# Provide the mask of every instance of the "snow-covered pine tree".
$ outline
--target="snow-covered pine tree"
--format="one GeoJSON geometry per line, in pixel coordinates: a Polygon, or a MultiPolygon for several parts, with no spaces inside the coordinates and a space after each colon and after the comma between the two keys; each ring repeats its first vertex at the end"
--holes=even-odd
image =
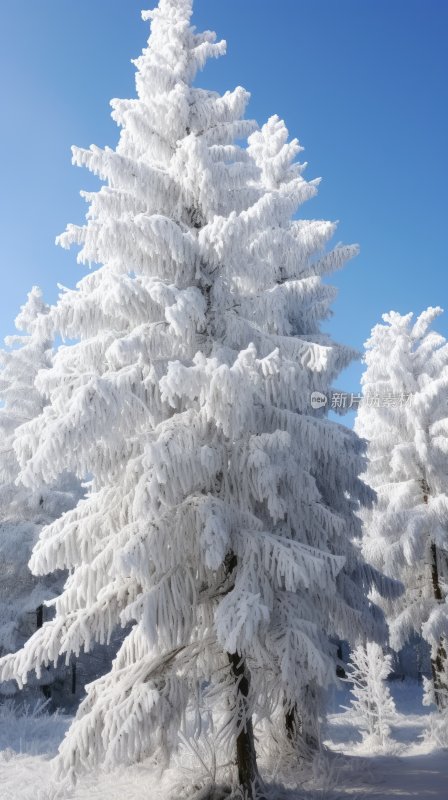
{"type": "Polygon", "coordinates": [[[335,665],[330,635],[354,640],[363,628],[380,636],[383,617],[376,618],[365,596],[373,581],[381,589],[381,576],[365,565],[352,541],[361,531],[353,510],[371,495],[358,477],[363,464],[362,448],[355,434],[310,410],[311,391],[326,391],[353,354],[320,333],[319,321],[327,316],[333,292],[320,277],[341,266],[356,250],[340,248],[324,253],[335,226],[323,221],[292,220],[298,206],[317,192],[317,181],[307,182],[295,160],[299,147],[276,117],[257,133],[255,124],[242,118],[249,96],[241,87],[221,95],[192,86],[197,70],[226,49],[210,31],[199,35],[191,26],[192,0],[161,0],[157,9],[142,15],[151,21],[151,37],[136,65],[137,99],[113,101],[113,116],[122,129],[117,149],[73,149],[75,164],[84,165],[106,182],[98,192],[85,195],[90,206],[85,227],[70,226],[58,240],[63,246],[80,245],[79,261],[101,265],[64,294],[48,315],[54,331],[77,342],[59,350],[52,367],[38,379],[49,403],[21,440],[22,480],[28,485],[55,478],[64,469],[92,479],[89,497],[43,532],[31,560],[36,574],[68,568],[71,576],[55,604],[56,614],[30,641],[22,652],[1,662],[2,675],[25,683],[28,672],[59,657],[108,640],[118,625],[131,625],[110,673],[92,684],[60,752],[61,772],[73,775],[98,762],[111,766],[152,756],[165,762],[177,744],[178,731],[197,702],[198,686],[209,685],[203,700],[211,705],[222,741],[236,749],[239,783],[249,798],[262,791],[255,755],[253,720],[277,713],[285,728],[285,714],[301,715],[301,703],[334,679],[335,665]],[[254,131],[248,149],[236,144],[254,131]]]}
{"type": "Polygon", "coordinates": [[[414,322],[412,313],[403,316],[395,312],[383,315],[384,324],[375,326],[366,345],[366,369],[362,379],[364,400],[360,406],[355,425],[358,434],[368,440],[368,468],[364,478],[377,493],[378,499],[372,508],[363,512],[365,527],[363,547],[366,558],[387,574],[400,578],[406,591],[398,602],[384,604],[391,628],[391,644],[398,651],[414,632],[421,634],[431,647],[434,696],[439,708],[445,701],[447,676],[445,642],[447,626],[446,586],[442,579],[446,569],[448,546],[448,413],[446,399],[448,376],[448,345],[445,339],[429,328],[442,309],[429,307],[414,322]]]}
{"type": "MultiPolygon", "coordinates": [[[[17,651],[32,633],[44,623],[44,601],[59,595],[63,585],[61,574],[33,577],[27,565],[42,526],[51,522],[74,504],[73,485],[59,478],[57,484],[49,487],[40,482],[32,490],[16,483],[20,470],[14,447],[23,425],[42,413],[44,400],[34,383],[38,370],[50,368],[52,343],[41,324],[49,310],[38,287],[33,287],[15,322],[18,333],[5,339],[7,349],[0,352],[0,429],[1,439],[0,462],[0,654],[17,651]]],[[[45,670],[40,683],[45,687],[54,680],[54,671],[45,670]]],[[[0,685],[0,691],[10,691],[11,686],[0,685]]]]}
{"type": "Polygon", "coordinates": [[[379,746],[384,749],[390,734],[390,726],[396,715],[395,705],[386,682],[392,670],[392,655],[383,653],[382,647],[374,642],[369,642],[365,645],[358,645],[352,652],[348,672],[348,681],[352,684],[351,693],[353,697],[350,710],[355,715],[365,743],[374,748],[379,746]]]}

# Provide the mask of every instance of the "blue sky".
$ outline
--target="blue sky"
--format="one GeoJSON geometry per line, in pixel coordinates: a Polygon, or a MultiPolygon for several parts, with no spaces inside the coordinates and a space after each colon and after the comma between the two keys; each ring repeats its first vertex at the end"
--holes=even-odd
{"type": "MultiPolygon", "coordinates": [[[[428,305],[447,305],[446,314],[438,321],[438,329],[448,337],[447,258],[448,111],[447,68],[448,3],[443,0],[275,0],[195,0],[195,22],[199,28],[214,28],[228,43],[228,56],[208,64],[199,83],[221,91],[241,84],[253,94],[249,113],[262,123],[275,112],[285,119],[292,135],[298,137],[305,149],[309,178],[323,176],[319,197],[303,207],[303,216],[340,220],[337,240],[360,243],[361,255],[333,280],[340,290],[328,328],[338,340],[359,348],[385,310],[420,311],[428,305]]],[[[41,285],[49,302],[56,299],[58,282],[71,287],[84,272],[76,263],[76,251],[67,253],[54,246],[54,238],[70,222],[81,222],[86,209],[78,190],[97,186],[89,174],[70,165],[70,145],[115,145],[118,130],[109,117],[109,98],[134,96],[133,68],[129,60],[139,54],[147,35],[147,25],[140,21],[141,0],[0,0],[0,95],[2,99],[2,124],[0,128],[0,223],[1,245],[0,339],[13,331],[13,320],[31,285],[41,285]]],[[[346,373],[344,387],[356,391],[361,368],[355,365],[346,373]]]]}

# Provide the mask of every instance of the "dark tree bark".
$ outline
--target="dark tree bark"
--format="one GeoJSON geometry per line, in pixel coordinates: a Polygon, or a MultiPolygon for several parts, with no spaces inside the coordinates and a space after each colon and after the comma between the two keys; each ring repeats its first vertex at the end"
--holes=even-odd
{"type": "Polygon", "coordinates": [[[343,662],[343,656],[342,645],[343,644],[339,643],[337,649],[337,654],[338,662],[336,666],[336,673],[337,677],[345,679],[346,677],[346,672],[341,662],[343,662]]]}
{"type": "MultiPolygon", "coordinates": [[[[289,740],[294,746],[298,748],[298,753],[304,756],[307,751],[316,752],[319,748],[319,740],[317,735],[300,715],[296,704],[285,712],[285,724],[287,736],[289,740]]],[[[313,690],[309,688],[310,693],[313,690]]]]}
{"type": "MultiPolygon", "coordinates": [[[[44,607],[42,604],[36,608],[36,628],[38,629],[42,628],[43,624],[44,611],[44,607]]],[[[46,699],[51,699],[51,690],[49,685],[43,685],[40,687],[43,694],[46,699]]]]}
{"type": "Polygon", "coordinates": [[[36,628],[39,629],[43,626],[43,605],[40,605],[36,610],[36,628]]]}
{"type": "Polygon", "coordinates": [[[248,701],[250,686],[250,675],[244,661],[238,653],[230,654],[228,656],[232,673],[236,682],[238,695],[237,706],[242,712],[245,719],[245,724],[237,737],[236,744],[236,754],[239,784],[248,800],[260,800],[264,799],[263,783],[258,771],[252,720],[249,711],[248,701]]]}
{"type": "MultiPolygon", "coordinates": [[[[441,710],[446,707],[448,699],[448,687],[443,678],[447,654],[443,643],[443,639],[441,639],[434,658],[431,659],[431,664],[434,687],[434,696],[437,708],[441,710]]],[[[437,549],[435,543],[431,543],[431,575],[434,598],[439,602],[443,602],[443,597],[440,585],[439,574],[437,560],[437,549]]]]}
{"type": "MultiPolygon", "coordinates": [[[[431,666],[434,690],[434,697],[438,711],[440,711],[446,707],[448,700],[448,687],[444,680],[444,676],[447,653],[441,637],[436,653],[435,657],[431,658],[431,666]]],[[[435,543],[431,541],[430,550],[430,563],[432,588],[434,599],[438,602],[443,602],[443,596],[440,583],[437,554],[437,547],[435,543]]],[[[423,500],[426,505],[429,499],[430,489],[426,479],[422,479],[423,500]]]]}
{"type": "MultiPolygon", "coordinates": [[[[263,783],[258,770],[256,754],[252,719],[249,710],[250,674],[243,657],[237,653],[226,653],[229,660],[231,672],[237,687],[237,709],[243,715],[244,725],[236,739],[236,759],[239,783],[244,795],[247,800],[264,800],[265,796],[263,788],[263,783]]],[[[225,559],[226,572],[229,577],[233,574],[237,566],[237,556],[231,551],[225,559]]]]}
{"type": "Polygon", "coordinates": [[[288,709],[285,714],[285,722],[287,737],[292,743],[296,743],[299,730],[300,726],[299,722],[297,706],[295,704],[293,707],[288,709]]]}

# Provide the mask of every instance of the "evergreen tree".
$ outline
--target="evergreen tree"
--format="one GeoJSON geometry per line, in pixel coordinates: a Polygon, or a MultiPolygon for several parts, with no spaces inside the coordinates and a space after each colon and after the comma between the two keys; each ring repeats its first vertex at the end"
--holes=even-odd
{"type": "Polygon", "coordinates": [[[324,250],[336,227],[328,222],[292,219],[298,207],[317,192],[317,181],[306,182],[296,158],[300,146],[274,116],[261,131],[242,118],[249,96],[241,87],[222,95],[193,86],[194,77],[208,57],[223,54],[226,46],[211,33],[198,34],[190,25],[192,0],[161,0],[157,9],[143,15],[152,21],[148,46],[136,63],[137,100],[113,100],[113,116],[122,129],[117,149],[73,149],[75,163],[86,166],[106,182],[98,192],[85,195],[89,205],[86,226],[70,226],[58,240],[63,246],[80,245],[79,261],[101,265],[64,294],[49,314],[54,331],[76,342],[61,349],[38,383],[50,400],[40,417],[27,425],[19,453],[26,486],[68,470],[92,479],[89,495],[72,511],[43,531],[30,563],[37,574],[68,568],[71,575],[55,604],[56,614],[16,656],[2,660],[2,675],[25,683],[28,672],[59,657],[108,640],[119,624],[129,627],[111,672],[91,685],[60,753],[61,771],[73,775],[98,762],[113,766],[151,756],[165,763],[176,745],[178,731],[207,681],[203,702],[210,704],[223,743],[236,749],[239,784],[250,798],[263,791],[256,760],[252,720],[272,716],[295,727],[312,715],[301,707],[335,679],[334,636],[355,640],[366,629],[371,636],[383,636],[383,622],[365,596],[373,584],[385,591],[382,576],[364,563],[354,541],[361,531],[354,510],[371,495],[359,478],[364,452],[356,435],[310,408],[311,392],[325,392],[353,354],[320,333],[319,322],[328,315],[333,292],[320,278],[354,255],[356,248],[324,250]],[[237,142],[253,133],[246,148],[237,142]]]}
{"type": "Polygon", "coordinates": [[[390,734],[390,725],[394,720],[396,713],[395,705],[386,682],[392,667],[392,657],[383,653],[382,647],[372,641],[364,645],[358,645],[353,651],[351,655],[348,680],[352,683],[351,693],[353,697],[350,711],[354,713],[365,743],[374,748],[379,745],[384,750],[390,734]]]}
{"type": "Polygon", "coordinates": [[[398,651],[414,633],[421,634],[430,645],[434,694],[438,706],[443,706],[446,689],[446,663],[445,638],[447,630],[446,590],[443,583],[448,547],[448,417],[446,401],[446,389],[448,377],[448,345],[444,338],[430,329],[432,322],[441,312],[441,308],[428,308],[413,322],[413,314],[401,315],[395,312],[383,315],[384,324],[375,327],[366,345],[366,370],[363,377],[364,401],[360,406],[355,425],[356,431],[368,441],[368,469],[364,477],[377,493],[377,501],[371,510],[364,510],[365,534],[363,546],[366,557],[387,574],[400,578],[406,591],[398,602],[383,604],[390,620],[392,645],[398,651]]]}
{"type": "MultiPolygon", "coordinates": [[[[32,490],[16,483],[20,470],[15,451],[15,445],[23,430],[23,426],[42,413],[46,401],[33,383],[39,370],[50,368],[52,342],[45,331],[45,318],[49,309],[43,301],[40,289],[33,287],[15,322],[19,333],[5,339],[7,349],[0,352],[0,402],[0,431],[1,439],[0,462],[0,654],[17,651],[32,633],[44,623],[44,602],[58,595],[63,585],[61,574],[33,577],[28,567],[28,562],[42,526],[48,524],[74,504],[73,488],[69,481],[59,478],[57,484],[48,487],[40,481],[32,490]]],[[[46,688],[54,679],[54,672],[46,670],[40,684],[46,688]]],[[[0,692],[9,692],[13,688],[9,684],[0,686],[0,692]]]]}

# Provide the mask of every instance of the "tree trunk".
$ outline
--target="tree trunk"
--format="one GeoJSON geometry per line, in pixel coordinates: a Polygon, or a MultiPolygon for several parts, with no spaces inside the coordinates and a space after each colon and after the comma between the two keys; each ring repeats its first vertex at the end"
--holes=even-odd
{"type": "MultiPolygon", "coordinates": [[[[447,654],[443,642],[441,638],[435,657],[431,659],[431,664],[434,687],[434,696],[437,707],[439,711],[446,707],[448,700],[448,688],[444,679],[444,671],[447,654]]],[[[431,543],[431,574],[433,591],[434,597],[438,602],[442,602],[443,597],[440,585],[437,558],[437,549],[435,543],[431,543]]]]}
{"type": "Polygon", "coordinates": [[[298,715],[297,705],[295,705],[286,711],[285,718],[285,723],[287,736],[290,742],[296,743],[298,734],[299,733],[300,723],[298,715]]]}
{"type": "MultiPolygon", "coordinates": [[[[44,619],[43,620],[44,614],[44,607],[42,603],[41,605],[37,607],[36,612],[36,629],[42,628],[44,619]]],[[[51,690],[50,686],[46,685],[41,685],[40,689],[46,699],[51,699],[51,690]]]]}
{"type": "MultiPolygon", "coordinates": [[[[236,744],[236,760],[238,772],[238,780],[244,796],[248,800],[266,800],[263,788],[263,783],[259,774],[257,764],[252,719],[249,710],[250,673],[241,655],[237,653],[226,653],[231,667],[231,672],[237,687],[237,698],[236,703],[237,713],[242,715],[243,721],[243,727],[237,737],[236,744]]],[[[231,577],[237,568],[238,561],[235,553],[231,550],[227,555],[225,560],[226,574],[231,577]]]]}
{"type": "Polygon", "coordinates": [[[43,624],[43,606],[42,604],[36,608],[36,628],[38,629],[42,628],[43,624]]]}
{"type": "MultiPolygon", "coordinates": [[[[441,637],[436,653],[435,657],[431,658],[431,666],[434,690],[434,697],[437,708],[440,712],[448,704],[448,687],[444,680],[444,673],[447,654],[441,637]]],[[[437,548],[435,543],[431,541],[430,550],[430,565],[433,596],[436,601],[441,603],[443,600],[443,596],[440,584],[437,557],[437,548]]],[[[426,479],[422,479],[423,498],[424,504],[428,503],[430,489],[426,479]]]]}
{"type": "Polygon", "coordinates": [[[343,658],[343,654],[342,645],[339,641],[337,649],[337,654],[338,662],[336,666],[336,673],[337,677],[344,679],[346,678],[346,673],[344,667],[342,666],[343,658]]]}
{"type": "MultiPolygon", "coordinates": [[[[296,704],[285,713],[285,723],[287,736],[289,740],[299,751],[300,755],[305,755],[306,751],[316,752],[319,748],[319,739],[316,731],[308,724],[304,718],[300,716],[298,708],[296,704]],[[305,745],[305,751],[303,748],[305,745]]],[[[307,692],[312,692],[311,687],[307,687],[307,692]]]]}
{"type": "Polygon", "coordinates": [[[237,709],[243,713],[243,727],[237,737],[236,744],[236,754],[239,783],[245,797],[249,800],[264,800],[265,795],[261,778],[258,771],[256,755],[252,720],[249,714],[248,700],[250,685],[250,675],[244,661],[238,653],[228,654],[231,670],[237,685],[237,709]]]}

